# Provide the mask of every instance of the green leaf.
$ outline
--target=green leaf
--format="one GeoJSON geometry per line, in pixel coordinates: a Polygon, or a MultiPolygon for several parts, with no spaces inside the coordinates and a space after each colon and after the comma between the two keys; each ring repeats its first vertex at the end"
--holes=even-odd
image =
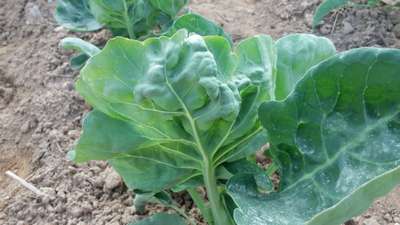
{"type": "Polygon", "coordinates": [[[77,162],[83,162],[87,160],[108,160],[113,167],[123,178],[125,182],[130,189],[138,189],[157,192],[167,187],[171,187],[183,180],[199,168],[198,162],[185,154],[179,152],[179,149],[170,149],[167,147],[160,147],[158,142],[154,142],[145,137],[131,124],[120,120],[114,119],[98,111],[94,111],[86,116],[83,123],[84,131],[78,143],[75,148],[73,160],[77,162]]]}
{"type": "Polygon", "coordinates": [[[286,98],[293,89],[296,84],[305,74],[311,67],[336,54],[336,50],[334,45],[329,39],[308,34],[292,34],[294,35],[289,35],[278,40],[276,44],[277,52],[277,71],[275,87],[275,100],[281,100],[286,98]]]}
{"type": "Polygon", "coordinates": [[[318,7],[315,13],[314,12],[313,23],[313,28],[314,28],[322,21],[324,17],[330,13],[331,11],[342,7],[346,5],[351,1],[349,0],[324,0],[318,7]]]}
{"type": "MultiPolygon", "coordinates": [[[[250,149],[246,146],[253,146],[253,141],[262,130],[260,123],[257,119],[256,109],[266,98],[263,82],[269,74],[265,72],[254,77],[251,70],[244,70],[245,65],[253,61],[260,67],[268,58],[262,60],[251,54],[246,54],[247,48],[232,50],[229,41],[217,36],[205,38],[182,30],[170,37],[151,38],[143,42],[121,38],[115,38],[109,41],[101,52],[92,57],[83,69],[77,82],[77,90],[96,110],[85,119],[83,126],[84,131],[73,153],[77,162],[92,160],[108,160],[121,175],[130,188],[154,192],[167,188],[191,187],[197,184],[205,169],[205,162],[210,163],[217,170],[219,165],[239,155],[243,157],[259,148],[250,149]],[[222,66],[221,62],[230,62],[231,66],[222,66]],[[240,60],[248,60],[246,64],[240,60]],[[243,56],[250,55],[251,59],[243,56]]],[[[263,41],[269,38],[249,39],[267,46],[263,41]]]]}
{"type": "Polygon", "coordinates": [[[188,0],[150,0],[151,4],[156,8],[167,14],[172,18],[174,18],[181,10],[184,6],[188,4],[188,0]]]}
{"type": "Polygon", "coordinates": [[[365,48],[343,53],[329,59],[310,69],[305,76],[297,85],[294,91],[285,101],[264,103],[259,112],[263,126],[267,129],[271,147],[271,155],[280,168],[281,182],[280,192],[267,195],[259,193],[250,178],[236,177],[230,181],[230,193],[239,208],[235,212],[235,219],[238,225],[322,225],[338,225],[367,209],[374,199],[385,194],[400,183],[400,69],[400,50],[365,48]]]}
{"type": "Polygon", "coordinates": [[[96,46],[79,38],[73,38],[67,37],[69,38],[64,38],[60,43],[61,47],[67,50],[74,50],[80,52],[78,53],[83,53],[90,57],[91,57],[99,53],[100,51],[100,49],[96,46]]]}
{"type": "Polygon", "coordinates": [[[132,223],[128,225],[187,225],[183,219],[179,216],[176,214],[169,214],[163,213],[159,213],[138,222],[132,223]]]}
{"type": "Polygon", "coordinates": [[[232,163],[225,163],[224,166],[231,173],[236,176],[250,176],[253,178],[258,190],[261,192],[267,193],[272,192],[274,187],[272,182],[265,171],[258,166],[255,162],[250,161],[246,159],[242,159],[236,161],[232,163]]]}
{"type": "Polygon", "coordinates": [[[70,65],[73,70],[80,70],[85,65],[87,61],[90,57],[87,55],[83,53],[81,53],[71,57],[70,60],[70,65]]]}
{"type": "Polygon", "coordinates": [[[230,44],[233,45],[233,42],[231,36],[223,30],[223,28],[212,21],[207,19],[200,15],[193,13],[188,13],[176,19],[176,20],[171,27],[167,33],[170,35],[174,34],[177,31],[181,29],[185,29],[189,31],[190,32],[196,33],[203,36],[209,36],[213,35],[218,36],[222,36],[229,40],[230,44]]]}
{"type": "Polygon", "coordinates": [[[64,38],[60,43],[61,47],[67,50],[74,50],[78,52],[78,54],[70,59],[70,64],[72,68],[77,70],[82,68],[86,63],[89,58],[100,52],[100,49],[96,46],[90,43],[78,38],[64,38]]]}
{"type": "Polygon", "coordinates": [[[102,24],[111,29],[114,35],[128,36],[131,38],[139,38],[139,37],[152,35],[154,30],[156,30],[166,24],[170,24],[180,10],[184,7],[187,2],[186,0],[168,0],[164,1],[152,0],[89,0],[91,10],[96,19],[102,24]]]}
{"type": "Polygon", "coordinates": [[[88,0],[57,0],[57,4],[56,8],[55,17],[56,21],[62,26],[75,31],[95,31],[101,29],[102,25],[98,23],[92,14],[89,7],[88,0]]]}

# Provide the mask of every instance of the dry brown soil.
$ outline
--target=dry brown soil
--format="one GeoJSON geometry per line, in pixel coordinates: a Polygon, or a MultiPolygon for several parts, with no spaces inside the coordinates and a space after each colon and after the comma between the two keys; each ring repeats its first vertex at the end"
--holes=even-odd
{"type": "MultiPolygon", "coordinates": [[[[79,36],[96,44],[103,45],[108,35],[105,31],[92,34],[78,34],[66,31],[58,26],[53,19],[54,1],[40,0],[0,0],[0,224],[9,225],[103,225],[121,225],[142,218],[132,206],[132,197],[123,186],[118,176],[104,162],[93,162],[82,165],[76,165],[66,160],[66,153],[80,135],[80,121],[84,112],[90,110],[74,90],[74,82],[78,73],[71,70],[67,62],[70,53],[62,51],[58,46],[59,41],[65,36],[79,36]],[[47,193],[50,197],[38,197],[21,187],[14,181],[4,176],[5,170],[11,170],[47,193]]],[[[254,34],[265,33],[277,38],[289,33],[298,32],[312,32],[310,28],[312,13],[320,0],[192,0],[191,7],[193,11],[198,12],[218,22],[238,40],[254,34]]],[[[374,9],[348,9],[339,11],[330,15],[325,22],[316,32],[332,39],[340,50],[363,46],[400,47],[399,33],[400,15],[399,11],[382,8],[374,9]]],[[[385,198],[378,200],[370,210],[355,220],[360,224],[370,225],[381,224],[400,224],[400,189],[396,189],[385,198]]],[[[197,210],[191,208],[190,200],[181,199],[187,208],[195,215],[197,210]]],[[[162,207],[152,206],[147,213],[163,210],[162,207]]]]}

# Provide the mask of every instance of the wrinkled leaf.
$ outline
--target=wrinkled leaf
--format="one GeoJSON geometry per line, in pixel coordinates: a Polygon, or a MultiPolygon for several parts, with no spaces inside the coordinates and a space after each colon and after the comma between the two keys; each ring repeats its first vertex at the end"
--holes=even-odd
{"type": "Polygon", "coordinates": [[[367,209],[374,199],[385,194],[400,183],[400,76],[400,51],[365,48],[342,53],[312,68],[297,85],[294,92],[283,102],[271,102],[263,104],[260,109],[260,117],[264,126],[267,130],[271,146],[270,150],[274,160],[280,167],[281,192],[265,195],[258,192],[250,177],[235,177],[230,182],[230,193],[239,207],[235,212],[235,219],[239,225],[338,225],[367,209]]]}
{"type": "MultiPolygon", "coordinates": [[[[77,162],[92,160],[108,160],[121,175],[130,188],[156,192],[165,188],[180,187],[187,187],[197,182],[203,171],[204,157],[208,157],[216,167],[234,156],[249,154],[246,144],[252,142],[262,129],[256,115],[256,109],[261,102],[267,99],[263,84],[269,79],[271,70],[258,71],[255,77],[252,70],[244,68],[256,64],[263,69],[262,63],[269,63],[270,58],[264,54],[245,53],[254,50],[243,48],[231,49],[229,41],[219,36],[212,36],[206,38],[181,30],[171,37],[151,38],[143,42],[121,38],[115,38],[108,42],[102,51],[90,59],[82,71],[77,82],[77,89],[96,110],[87,116],[83,125],[83,133],[73,153],[77,162]],[[230,69],[219,64],[227,61],[231,61],[230,69]]],[[[245,40],[243,44],[255,42],[268,48],[268,37],[245,40]]],[[[259,149],[254,147],[253,152],[259,149]]]]}
{"type": "Polygon", "coordinates": [[[226,38],[231,44],[232,45],[233,44],[231,36],[223,30],[223,28],[212,21],[207,19],[200,15],[193,13],[189,13],[177,18],[167,33],[170,35],[174,34],[177,31],[181,29],[185,29],[189,31],[189,32],[193,32],[203,36],[209,36],[213,35],[222,36],[226,38]]]}
{"type": "Polygon", "coordinates": [[[76,31],[95,31],[101,29],[102,25],[98,23],[92,14],[89,7],[88,0],[57,0],[57,5],[55,14],[55,18],[58,23],[64,27],[76,31]]]}
{"type": "Polygon", "coordinates": [[[276,42],[277,54],[277,71],[275,87],[275,96],[276,100],[281,100],[287,97],[297,83],[311,67],[336,54],[336,50],[334,45],[329,39],[308,34],[292,34],[294,35],[289,35],[280,39],[276,42]]]}
{"type": "Polygon", "coordinates": [[[179,216],[176,214],[170,214],[162,213],[158,213],[148,218],[141,220],[141,221],[129,224],[130,225],[187,225],[183,219],[179,216]]]}

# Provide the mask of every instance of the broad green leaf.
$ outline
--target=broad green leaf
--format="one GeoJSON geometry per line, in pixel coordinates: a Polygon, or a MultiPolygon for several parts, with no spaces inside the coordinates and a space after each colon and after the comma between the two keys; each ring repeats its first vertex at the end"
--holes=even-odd
{"type": "Polygon", "coordinates": [[[102,25],[98,23],[92,14],[89,7],[88,0],[57,0],[57,5],[55,14],[55,18],[58,23],[64,27],[76,31],[95,31],[101,29],[102,25]]]}
{"type": "Polygon", "coordinates": [[[187,225],[183,219],[179,216],[176,214],[169,214],[163,213],[159,213],[138,222],[132,223],[128,225],[187,225]]]}
{"type": "Polygon", "coordinates": [[[149,191],[159,191],[166,187],[171,187],[180,182],[195,171],[200,169],[200,166],[196,160],[176,149],[172,149],[159,146],[157,142],[153,142],[136,130],[135,126],[127,122],[114,119],[98,111],[94,111],[86,116],[83,123],[84,131],[80,139],[75,148],[74,159],[77,162],[83,162],[89,159],[96,160],[108,160],[113,167],[123,178],[125,182],[130,189],[139,189],[149,191]]]}
{"type": "MultiPolygon", "coordinates": [[[[258,35],[253,37],[246,39],[240,42],[237,47],[236,52],[239,58],[239,62],[237,70],[238,74],[244,74],[250,78],[253,82],[260,83],[265,83],[264,87],[269,91],[267,92],[272,92],[275,79],[274,74],[276,59],[276,49],[274,40],[270,36],[264,35],[258,35]]],[[[270,94],[270,99],[273,94],[270,94]]]]}
{"type": "Polygon", "coordinates": [[[248,177],[237,177],[232,179],[230,185],[230,193],[239,207],[235,212],[235,219],[238,225],[338,225],[367,209],[374,199],[383,195],[400,183],[400,63],[400,50],[365,48],[342,53],[313,67],[297,85],[293,93],[284,102],[270,102],[262,105],[259,113],[263,126],[267,129],[271,147],[271,155],[280,168],[281,182],[280,192],[266,195],[257,192],[253,181],[248,177]]]}
{"type": "Polygon", "coordinates": [[[167,14],[172,18],[174,18],[188,2],[188,0],[150,0],[151,4],[156,8],[167,14]]]}
{"type": "Polygon", "coordinates": [[[329,39],[308,34],[292,34],[294,35],[289,35],[278,40],[276,44],[277,52],[277,64],[275,90],[275,100],[281,100],[286,98],[293,89],[296,84],[305,74],[311,67],[336,54],[336,50],[334,45],[329,39]]]}
{"type": "MultiPolygon", "coordinates": [[[[259,149],[246,147],[260,141],[254,141],[262,129],[255,112],[262,101],[267,100],[263,81],[268,79],[269,74],[265,71],[257,76],[253,76],[253,71],[243,69],[253,61],[261,68],[263,62],[270,63],[267,59],[258,59],[256,54],[246,54],[247,48],[232,50],[229,41],[217,36],[204,38],[181,29],[172,37],[151,38],[143,42],[121,38],[115,38],[109,41],[101,52],[92,57],[83,69],[77,82],[77,90],[96,110],[88,116],[83,125],[83,134],[75,149],[75,160],[79,162],[90,160],[107,160],[122,175],[129,188],[155,192],[165,188],[173,188],[190,187],[198,182],[202,175],[205,160],[215,164],[214,168],[238,155],[244,156],[259,149]],[[230,66],[223,67],[220,62],[231,62],[230,66]],[[244,64],[241,60],[248,60],[244,64]]],[[[267,45],[266,39],[255,40],[260,44],[267,45]]]]}
{"type": "Polygon", "coordinates": [[[212,36],[210,35],[222,36],[229,40],[230,44],[233,45],[232,39],[230,35],[224,31],[222,27],[218,25],[214,22],[200,15],[193,13],[188,13],[176,19],[176,20],[171,27],[167,33],[170,35],[174,34],[177,31],[181,29],[185,29],[189,31],[190,32],[196,33],[203,36],[212,36]]]}
{"type": "Polygon", "coordinates": [[[324,17],[330,13],[331,11],[342,7],[346,5],[351,1],[349,0],[324,0],[318,7],[315,13],[314,12],[313,23],[313,28],[314,28],[322,21],[324,17]]]}

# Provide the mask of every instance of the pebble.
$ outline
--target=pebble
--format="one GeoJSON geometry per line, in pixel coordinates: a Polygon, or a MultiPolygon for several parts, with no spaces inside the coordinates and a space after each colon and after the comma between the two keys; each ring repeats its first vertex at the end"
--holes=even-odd
{"type": "Polygon", "coordinates": [[[121,178],[113,169],[109,168],[104,171],[105,175],[105,180],[104,189],[108,191],[110,191],[118,187],[122,184],[122,180],[121,178]]]}
{"type": "Polygon", "coordinates": [[[349,34],[353,32],[354,30],[354,28],[349,22],[345,21],[343,23],[343,33],[345,34],[349,34]]]}
{"type": "Polygon", "coordinates": [[[84,210],[82,208],[78,207],[73,207],[70,212],[71,215],[76,218],[82,216],[84,214],[84,210]]]}
{"type": "Polygon", "coordinates": [[[30,121],[25,121],[25,122],[21,127],[21,132],[24,134],[28,133],[30,130],[30,121]]]}
{"type": "Polygon", "coordinates": [[[76,130],[72,130],[68,131],[68,136],[73,139],[78,139],[80,135],[80,131],[76,130]]]}
{"type": "Polygon", "coordinates": [[[400,24],[398,24],[394,26],[393,31],[396,37],[400,39],[400,24]]]}
{"type": "Polygon", "coordinates": [[[381,225],[376,221],[378,220],[374,217],[370,217],[372,218],[366,219],[363,223],[363,225],[381,225]]]}
{"type": "Polygon", "coordinates": [[[397,10],[391,10],[388,14],[388,16],[390,20],[393,24],[400,24],[400,11],[396,9],[397,10]]]}

